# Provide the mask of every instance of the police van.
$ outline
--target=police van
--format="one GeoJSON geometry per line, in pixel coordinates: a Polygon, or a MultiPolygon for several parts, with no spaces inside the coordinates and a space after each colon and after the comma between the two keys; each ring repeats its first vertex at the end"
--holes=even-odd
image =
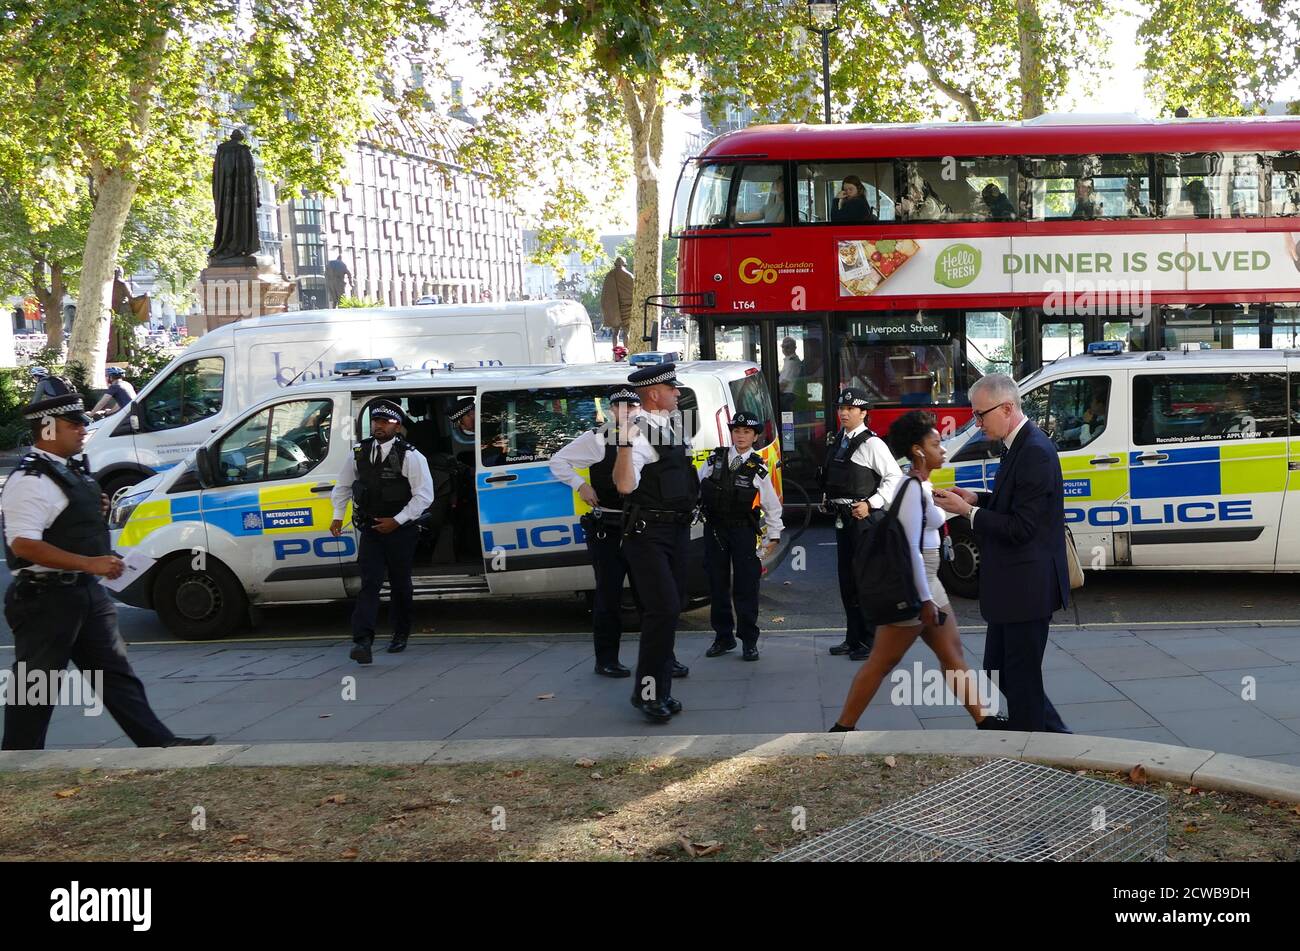
{"type": "Polygon", "coordinates": [[[403,368],[443,368],[451,363],[485,365],[587,363],[596,361],[592,324],[584,307],[572,300],[558,300],[387,308],[356,308],[295,312],[243,320],[215,329],[194,342],[150,382],[129,406],[91,427],[85,449],[97,479],[110,497],[120,489],[181,462],[216,431],[256,401],[294,383],[329,378],[332,366],[341,361],[387,357],[403,368]]]}
{"type": "MultiPolygon", "coordinates": [[[[1063,472],[1065,515],[1084,568],[1280,572],[1300,572],[1300,350],[1192,350],[1185,352],[1119,352],[1117,347],[1094,343],[1088,354],[1055,361],[1019,382],[1023,411],[1056,443],[1063,472]]],[[[944,442],[949,464],[931,480],[937,488],[991,489],[999,458],[988,441],[973,423],[944,442]]],[[[977,597],[979,550],[966,519],[949,520],[955,558],[945,568],[944,581],[955,594],[977,597]]]]}
{"type": "MultiPolygon", "coordinates": [[[[360,370],[325,381],[293,385],[238,414],[183,463],[116,495],[109,518],[116,550],[124,556],[134,550],[157,560],[118,597],[126,603],[155,610],[177,636],[188,639],[220,638],[243,627],[251,605],[342,600],[358,594],[357,536],[347,513],[343,535],[332,537],[330,491],[356,442],[369,435],[369,405],[382,398],[398,403],[407,415],[406,438],[429,459],[436,497],[423,533],[414,576],[416,598],[592,591],[594,582],[580,518],[590,509],[571,488],[551,477],[549,457],[576,436],[610,418],[607,396],[627,380],[627,363],[576,366],[476,367],[393,372],[360,370]],[[476,399],[475,440],[459,439],[446,414],[467,395],[476,399]]],[[[691,362],[677,365],[684,411],[698,468],[712,448],[729,443],[728,421],[742,409],[767,421],[755,447],[765,460],[780,492],[779,447],[765,383],[757,365],[738,362],[691,362]]],[[[703,563],[702,525],[692,526],[692,558],[703,563]]]]}

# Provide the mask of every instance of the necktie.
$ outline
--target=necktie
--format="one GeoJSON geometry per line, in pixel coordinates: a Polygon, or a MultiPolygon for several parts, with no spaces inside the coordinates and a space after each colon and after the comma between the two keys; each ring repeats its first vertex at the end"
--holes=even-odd
{"type": "Polygon", "coordinates": [[[381,460],[382,456],[381,445],[378,441],[375,441],[372,446],[371,460],[372,464],[378,464],[381,460]]]}
{"type": "Polygon", "coordinates": [[[730,470],[733,472],[737,471],[740,467],[744,460],[741,455],[737,454],[730,462],[730,470]]]}

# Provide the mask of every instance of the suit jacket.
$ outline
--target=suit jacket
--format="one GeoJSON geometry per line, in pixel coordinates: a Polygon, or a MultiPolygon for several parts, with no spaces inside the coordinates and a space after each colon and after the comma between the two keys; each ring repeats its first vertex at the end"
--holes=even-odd
{"type": "Polygon", "coordinates": [[[980,548],[980,604],[982,616],[991,623],[1012,623],[1045,619],[1069,603],[1069,580],[1065,546],[1062,474],[1055,445],[1033,422],[1028,420],[1004,457],[995,476],[993,491],[977,493],[979,509],[972,524],[980,548]]]}

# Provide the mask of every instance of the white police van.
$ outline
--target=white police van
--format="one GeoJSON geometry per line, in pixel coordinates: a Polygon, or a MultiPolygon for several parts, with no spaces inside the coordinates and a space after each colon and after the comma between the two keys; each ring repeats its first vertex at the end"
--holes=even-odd
{"type": "MultiPolygon", "coordinates": [[[[289,387],[240,413],[185,462],[116,495],[110,517],[115,549],[125,555],[134,549],[158,560],[118,598],[129,604],[154,609],[177,636],[189,639],[222,637],[243,627],[251,604],[341,600],[358,594],[357,538],[347,513],[344,535],[332,537],[330,492],[356,441],[369,435],[368,406],[377,399],[393,400],[408,415],[407,438],[430,459],[436,485],[433,524],[424,532],[414,576],[416,598],[482,595],[522,595],[591,590],[594,583],[580,518],[589,509],[573,490],[552,478],[547,460],[572,438],[608,418],[607,395],[627,380],[626,363],[577,366],[479,367],[357,374],[289,387]],[[458,446],[446,413],[466,395],[477,399],[476,443],[458,446]],[[458,452],[468,462],[453,511],[438,501],[450,503],[458,452]],[[497,442],[503,436],[505,449],[480,450],[497,442]]],[[[757,365],[737,362],[691,362],[678,365],[682,409],[690,423],[697,466],[711,449],[729,441],[728,421],[741,409],[768,422],[756,445],[780,484],[779,447],[766,385],[757,365]]],[[[693,526],[693,557],[702,560],[702,526],[693,526]]]]}
{"type": "MultiPolygon", "coordinates": [[[[1050,436],[1058,448],[1064,479],[1065,513],[1084,568],[1280,572],[1300,572],[1300,349],[1127,352],[1094,343],[1088,354],[1056,361],[1018,382],[1025,414],[1050,436]]],[[[991,488],[999,458],[973,422],[945,442],[949,464],[931,480],[936,487],[991,488]]],[[[955,558],[945,569],[944,580],[955,594],[978,596],[978,547],[966,519],[949,520],[955,558]]]]}
{"type": "Polygon", "coordinates": [[[148,384],[129,406],[91,427],[85,450],[97,479],[109,495],[178,464],[247,406],[295,382],[325,379],[336,362],[390,356],[398,367],[427,369],[457,363],[483,365],[588,363],[596,361],[592,324],[585,308],[571,299],[395,308],[356,308],[294,312],[244,320],[215,329],[190,345],[148,384]]]}

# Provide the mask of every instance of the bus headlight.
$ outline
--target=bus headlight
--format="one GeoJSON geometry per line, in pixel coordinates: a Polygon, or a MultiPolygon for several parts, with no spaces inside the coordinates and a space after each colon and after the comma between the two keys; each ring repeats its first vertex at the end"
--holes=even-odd
{"type": "Polygon", "coordinates": [[[136,508],[150,496],[152,492],[142,492],[131,495],[124,494],[115,499],[111,507],[109,517],[109,528],[114,531],[122,529],[136,508]]]}

